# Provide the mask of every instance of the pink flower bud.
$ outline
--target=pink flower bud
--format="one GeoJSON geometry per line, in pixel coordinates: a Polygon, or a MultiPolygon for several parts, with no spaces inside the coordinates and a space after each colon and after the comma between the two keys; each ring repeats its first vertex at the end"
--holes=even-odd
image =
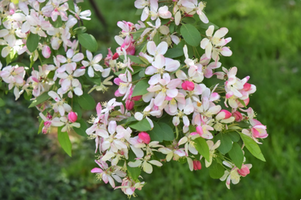
{"type": "Polygon", "coordinates": [[[234,118],[235,116],[235,121],[240,122],[243,118],[242,114],[238,111],[235,111],[233,114],[234,118]]]}
{"type": "Polygon", "coordinates": [[[182,87],[184,90],[193,91],[195,86],[194,87],[194,83],[190,81],[185,81],[182,83],[182,87]]]}
{"type": "Polygon", "coordinates": [[[119,54],[117,53],[115,53],[112,58],[112,60],[114,60],[118,58],[119,58],[119,54]]]}
{"type": "Polygon", "coordinates": [[[140,132],[138,135],[139,139],[143,141],[145,144],[149,144],[150,140],[151,140],[149,134],[145,132],[140,132]]]}
{"type": "Polygon", "coordinates": [[[134,107],[134,101],[130,100],[126,100],[125,105],[126,103],[126,109],[128,110],[132,110],[134,107]]]}
{"type": "Polygon", "coordinates": [[[45,45],[42,50],[42,54],[44,57],[45,58],[49,58],[51,54],[51,50],[49,46],[45,45]]]}
{"type": "Polygon", "coordinates": [[[241,169],[237,170],[237,171],[240,175],[244,177],[250,173],[250,172],[249,168],[245,165],[242,165],[241,169]]]}
{"type": "Polygon", "coordinates": [[[71,111],[68,115],[68,120],[73,123],[73,122],[77,121],[77,113],[71,111]]]}
{"type": "Polygon", "coordinates": [[[201,170],[202,166],[201,167],[201,162],[197,160],[194,160],[193,163],[193,168],[196,172],[196,170],[201,170]]]}

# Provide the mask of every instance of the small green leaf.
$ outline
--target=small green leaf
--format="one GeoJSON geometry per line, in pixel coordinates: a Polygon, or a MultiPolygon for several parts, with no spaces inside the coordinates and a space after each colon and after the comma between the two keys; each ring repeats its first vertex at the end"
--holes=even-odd
{"type": "Polygon", "coordinates": [[[209,147],[205,139],[201,137],[197,137],[199,138],[194,139],[194,146],[199,153],[203,156],[204,156],[207,161],[209,162],[210,156],[209,147]]]}
{"type": "Polygon", "coordinates": [[[44,126],[44,122],[41,118],[40,120],[39,129],[38,130],[38,134],[42,133],[42,130],[44,126]]]}
{"type": "Polygon", "coordinates": [[[149,86],[148,81],[145,79],[144,79],[140,81],[135,85],[132,95],[132,97],[146,94],[148,93],[147,89],[149,86]]]}
{"type": "Polygon", "coordinates": [[[83,26],[81,26],[74,29],[75,34],[81,34],[86,32],[87,28],[83,26]]]}
{"type": "Polygon", "coordinates": [[[260,149],[260,148],[256,142],[250,137],[242,133],[240,133],[240,135],[247,149],[249,150],[251,154],[260,160],[264,161],[264,162],[266,161],[260,149]]]}
{"type": "Polygon", "coordinates": [[[79,34],[78,35],[78,40],[81,45],[88,50],[92,52],[93,52],[97,51],[98,47],[98,44],[94,37],[90,34],[86,33],[81,33],[79,34]]]}
{"type": "Polygon", "coordinates": [[[76,133],[81,136],[86,137],[87,137],[86,130],[88,127],[86,122],[84,121],[86,120],[81,119],[76,122],[80,123],[80,128],[76,128],[76,127],[73,128],[76,133]]]}
{"type": "Polygon", "coordinates": [[[80,96],[77,98],[78,100],[79,105],[85,110],[90,110],[95,109],[96,105],[95,100],[88,94],[82,94],[84,95],[80,96]]]}
{"type": "Polygon", "coordinates": [[[34,52],[37,49],[40,38],[40,36],[36,34],[30,33],[27,39],[26,44],[27,48],[30,52],[34,52]]]}
{"type": "Polygon", "coordinates": [[[62,127],[59,127],[58,130],[58,140],[61,146],[66,153],[71,157],[72,157],[72,146],[69,136],[67,132],[61,132],[62,127]]]}
{"type": "Polygon", "coordinates": [[[151,126],[150,125],[146,118],[142,119],[142,120],[130,125],[129,126],[134,129],[138,131],[147,131],[151,130],[151,126]]]}
{"type": "Polygon", "coordinates": [[[230,153],[228,153],[230,157],[232,160],[232,161],[235,165],[236,166],[240,169],[242,165],[244,159],[244,155],[239,144],[235,143],[234,142],[232,149],[228,152],[230,153]]]}
{"type": "Polygon", "coordinates": [[[141,168],[139,167],[133,167],[127,166],[127,171],[128,171],[130,176],[133,180],[137,180],[139,176],[141,173],[141,168]]]}
{"type": "Polygon", "coordinates": [[[34,107],[44,102],[50,98],[47,92],[46,92],[42,94],[35,99],[29,106],[29,108],[34,107]]]}
{"type": "Polygon", "coordinates": [[[215,138],[216,142],[218,140],[220,140],[221,143],[219,147],[218,148],[218,149],[221,153],[225,155],[227,153],[231,150],[233,142],[232,141],[230,136],[226,133],[219,133],[215,138]]]}
{"type": "Polygon", "coordinates": [[[218,179],[222,177],[224,173],[225,170],[224,169],[222,165],[216,162],[214,162],[210,165],[209,169],[209,173],[210,177],[214,179],[218,179]]]}
{"type": "Polygon", "coordinates": [[[200,33],[193,25],[189,24],[182,24],[180,31],[184,39],[187,43],[188,44],[195,47],[200,45],[201,38],[201,34],[200,33]]]}
{"type": "Polygon", "coordinates": [[[3,107],[5,105],[5,101],[1,98],[0,99],[0,107],[3,107]]]}
{"type": "Polygon", "coordinates": [[[165,141],[173,141],[174,139],[174,132],[172,128],[167,124],[162,122],[153,122],[154,124],[154,128],[150,131],[149,132],[151,139],[151,140],[156,141],[162,142],[165,141]]]}

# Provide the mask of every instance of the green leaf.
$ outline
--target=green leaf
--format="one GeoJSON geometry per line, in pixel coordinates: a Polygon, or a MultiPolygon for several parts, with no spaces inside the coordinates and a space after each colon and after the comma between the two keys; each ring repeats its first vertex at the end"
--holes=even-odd
{"type": "Polygon", "coordinates": [[[174,23],[170,23],[169,27],[170,33],[174,33],[175,28],[175,24],[174,23]]]}
{"type": "Polygon", "coordinates": [[[42,133],[42,130],[44,126],[44,122],[41,118],[40,120],[39,129],[38,130],[38,134],[42,133]]]}
{"type": "Polygon", "coordinates": [[[195,47],[200,45],[201,37],[201,36],[199,32],[193,25],[189,24],[183,24],[180,30],[181,34],[186,42],[190,45],[195,47]]]}
{"type": "Polygon", "coordinates": [[[130,176],[133,180],[137,180],[139,176],[141,173],[141,168],[139,167],[133,167],[127,166],[127,171],[128,171],[130,176]]]}
{"type": "Polygon", "coordinates": [[[25,100],[29,101],[32,97],[32,94],[27,92],[26,90],[23,94],[25,100]]]}
{"type": "Polygon", "coordinates": [[[27,48],[30,52],[34,52],[37,49],[40,38],[40,36],[36,34],[30,33],[27,39],[26,44],[27,48]]]}
{"type": "Polygon", "coordinates": [[[227,133],[233,142],[238,142],[240,139],[240,137],[238,133],[236,132],[229,132],[231,133],[227,133]]]}
{"type": "Polygon", "coordinates": [[[168,49],[168,50],[165,55],[165,56],[169,58],[175,58],[180,57],[184,55],[183,48],[171,48],[173,49],[168,49]]]}
{"type": "Polygon", "coordinates": [[[86,32],[87,28],[83,26],[81,26],[74,29],[75,34],[82,34],[86,32]]]}
{"type": "Polygon", "coordinates": [[[151,127],[149,123],[145,117],[144,119],[133,124],[129,125],[130,127],[138,131],[147,131],[151,130],[151,127]]]}
{"type": "Polygon", "coordinates": [[[185,17],[182,19],[182,23],[183,22],[186,24],[192,24],[196,22],[196,20],[192,17],[185,17]]]}
{"type": "Polygon", "coordinates": [[[209,169],[209,173],[210,177],[214,179],[218,179],[222,177],[224,173],[225,170],[224,169],[222,165],[216,162],[214,162],[210,165],[209,169]]]}
{"type": "Polygon", "coordinates": [[[0,99],[0,107],[3,107],[5,105],[5,101],[1,98],[0,99]]]}
{"type": "MultiPolygon", "coordinates": [[[[144,63],[139,57],[131,55],[127,55],[128,58],[130,58],[130,61],[135,63],[138,64],[144,64],[144,63]]],[[[123,61],[124,59],[124,55],[121,55],[120,57],[123,61]]]]}
{"type": "Polygon", "coordinates": [[[132,95],[132,97],[146,94],[148,93],[147,88],[149,87],[148,80],[144,79],[140,81],[135,85],[132,95]]]}
{"type": "Polygon", "coordinates": [[[151,139],[151,140],[156,141],[162,142],[165,141],[173,141],[174,139],[174,132],[172,128],[167,124],[162,122],[153,122],[154,124],[154,128],[150,131],[149,132],[151,139]]]}
{"type": "Polygon", "coordinates": [[[93,52],[97,51],[98,47],[98,44],[94,37],[90,34],[86,33],[80,33],[79,35],[78,33],[78,38],[79,42],[83,47],[92,52],[93,52]]]}
{"type": "Polygon", "coordinates": [[[81,119],[76,122],[80,123],[80,128],[76,128],[76,127],[73,128],[76,133],[81,136],[85,137],[89,136],[86,134],[86,129],[88,128],[87,123],[86,124],[85,120],[81,119]]]}
{"type": "Polygon", "coordinates": [[[67,4],[68,3],[69,10],[75,11],[74,5],[74,1],[72,0],[68,0],[67,4]]]}
{"type": "Polygon", "coordinates": [[[52,27],[58,28],[62,27],[63,23],[62,19],[60,18],[62,17],[58,17],[56,21],[54,21],[50,18],[49,22],[50,20],[50,23],[54,26],[52,27]]]}
{"type": "Polygon", "coordinates": [[[203,156],[204,156],[207,161],[209,162],[210,156],[209,147],[205,139],[201,137],[197,137],[199,138],[194,139],[194,146],[199,153],[203,156]]]}
{"type": "Polygon", "coordinates": [[[133,116],[128,118],[127,118],[121,121],[120,123],[123,124],[127,125],[127,124],[132,122],[137,121],[133,116]]]}
{"type": "Polygon", "coordinates": [[[62,127],[59,127],[58,130],[58,140],[61,146],[66,153],[71,157],[72,157],[72,146],[69,136],[67,132],[61,132],[62,127]]]}
{"type": "Polygon", "coordinates": [[[78,100],[79,105],[85,110],[90,110],[95,109],[96,105],[96,104],[93,98],[88,94],[82,94],[84,95],[80,96],[77,98],[78,100]]]}
{"type": "Polygon", "coordinates": [[[264,162],[266,161],[260,149],[260,148],[256,142],[250,137],[242,133],[240,133],[240,135],[247,149],[249,150],[251,154],[260,160],[264,161],[264,162]]]}
{"type": "Polygon", "coordinates": [[[160,33],[158,30],[157,32],[153,38],[153,42],[154,41],[156,45],[159,45],[161,41],[160,37],[160,33]]]}
{"type": "Polygon", "coordinates": [[[240,169],[242,165],[244,159],[244,155],[239,144],[235,143],[234,143],[232,148],[229,152],[228,155],[229,153],[229,155],[232,160],[232,161],[235,165],[236,166],[240,169]]]}
{"type": "Polygon", "coordinates": [[[29,106],[29,108],[34,107],[44,102],[50,98],[47,92],[46,92],[42,94],[35,99],[29,106]]]}
{"type": "Polygon", "coordinates": [[[77,118],[78,120],[82,118],[82,110],[79,104],[77,102],[73,104],[73,106],[72,110],[77,113],[77,118]]]}
{"type": "Polygon", "coordinates": [[[230,136],[226,133],[219,133],[215,138],[216,142],[218,140],[220,140],[221,143],[219,147],[218,148],[218,149],[221,153],[225,155],[227,153],[231,150],[233,142],[232,141],[230,136]]]}

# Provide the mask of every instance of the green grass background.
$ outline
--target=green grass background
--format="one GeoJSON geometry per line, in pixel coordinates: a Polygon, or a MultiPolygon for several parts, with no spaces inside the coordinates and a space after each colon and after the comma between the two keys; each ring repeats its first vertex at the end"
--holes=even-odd
{"type": "MultiPolygon", "coordinates": [[[[155,168],[153,175],[144,175],[146,183],[142,191],[137,192],[137,199],[191,200],[208,199],[216,200],[241,199],[248,200],[301,199],[301,156],[300,152],[301,124],[301,55],[301,1],[285,0],[209,0],[205,11],[209,20],[221,27],[227,27],[229,31],[228,35],[233,39],[229,44],[233,53],[232,57],[222,59],[223,65],[228,68],[235,66],[239,68],[238,77],[251,76],[249,83],[257,85],[257,91],[251,98],[250,104],[257,113],[258,119],[268,127],[269,137],[265,139],[261,148],[266,158],[265,163],[247,155],[248,161],[254,165],[250,174],[237,185],[231,185],[231,190],[227,189],[224,183],[210,178],[205,167],[200,171],[194,172],[189,172],[187,164],[168,163],[161,168],[155,168]]],[[[15,103],[9,96],[6,100],[6,107],[0,108],[0,199],[24,199],[28,200],[43,199],[76,199],[80,200],[91,199],[103,200],[112,199],[128,199],[118,190],[114,191],[110,186],[96,180],[94,175],[89,172],[94,166],[94,142],[84,138],[74,139],[73,148],[73,157],[71,158],[64,154],[61,149],[57,148],[57,143],[44,135],[37,135],[36,112],[28,109],[22,102],[15,103]]],[[[106,48],[112,46],[113,51],[117,46],[112,38],[118,33],[117,21],[122,20],[136,22],[138,17],[133,6],[134,0],[97,0],[98,5],[109,26],[105,30],[97,20],[86,23],[89,31],[99,40],[100,52],[106,53],[106,48]]],[[[82,7],[89,8],[88,2],[82,7]]]]}

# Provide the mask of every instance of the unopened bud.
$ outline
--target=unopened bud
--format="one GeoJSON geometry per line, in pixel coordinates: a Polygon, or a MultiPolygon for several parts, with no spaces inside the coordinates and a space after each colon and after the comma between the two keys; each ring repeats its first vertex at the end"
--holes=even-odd
{"type": "Polygon", "coordinates": [[[77,121],[77,114],[74,112],[70,112],[68,115],[68,120],[73,123],[73,122],[77,121]]]}
{"type": "Polygon", "coordinates": [[[193,163],[193,168],[196,172],[196,170],[201,170],[202,166],[201,167],[201,162],[197,160],[194,160],[193,163]]]}
{"type": "Polygon", "coordinates": [[[235,111],[233,114],[234,118],[235,116],[235,121],[240,122],[243,118],[242,114],[238,111],[235,111]]]}
{"type": "Polygon", "coordinates": [[[244,177],[248,175],[250,172],[249,168],[245,165],[242,165],[241,169],[237,170],[237,171],[240,175],[244,177]]]}
{"type": "Polygon", "coordinates": [[[128,110],[132,110],[134,107],[134,101],[130,100],[126,100],[126,104],[125,102],[126,108],[128,110]]]}
{"type": "Polygon", "coordinates": [[[190,81],[185,81],[182,83],[182,87],[184,90],[193,91],[195,86],[194,87],[194,83],[190,81]]]}
{"type": "Polygon", "coordinates": [[[145,144],[149,144],[150,140],[151,140],[149,134],[145,132],[140,132],[138,135],[139,139],[143,141],[145,144]]]}

